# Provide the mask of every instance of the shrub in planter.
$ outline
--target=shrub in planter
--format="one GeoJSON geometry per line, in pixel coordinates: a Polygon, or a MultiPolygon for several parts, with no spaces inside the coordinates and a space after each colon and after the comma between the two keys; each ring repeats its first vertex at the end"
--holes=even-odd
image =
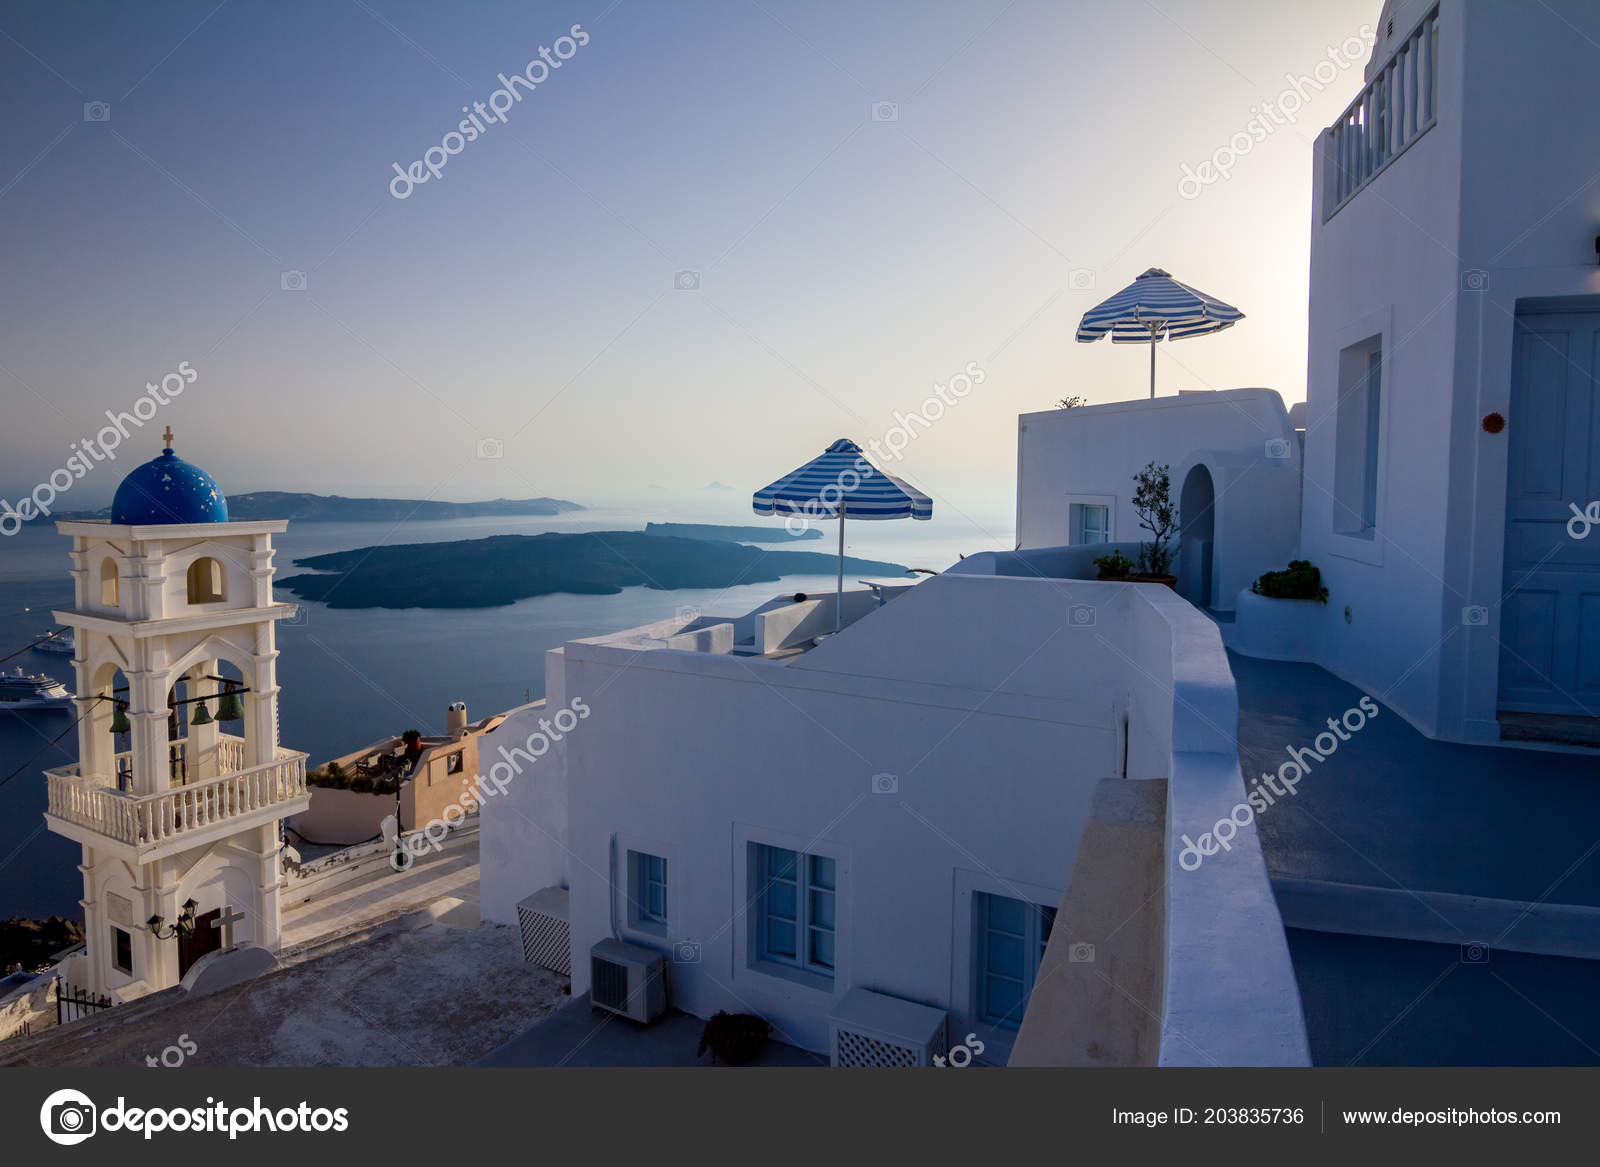
{"type": "Polygon", "coordinates": [[[353,792],[360,793],[373,793],[375,784],[373,777],[366,773],[358,773],[350,779],[348,788],[353,792]]]}
{"type": "Polygon", "coordinates": [[[1151,532],[1153,540],[1141,545],[1138,567],[1140,574],[1167,578],[1172,558],[1171,539],[1178,526],[1177,511],[1170,498],[1170,467],[1151,462],[1134,477],[1136,488],[1131,503],[1140,520],[1140,527],[1151,532]]]}
{"type": "Polygon", "coordinates": [[[1135,563],[1120,551],[1116,551],[1109,555],[1098,557],[1093,561],[1097,568],[1099,580],[1116,580],[1125,579],[1135,568],[1135,563]]]}
{"type": "Polygon", "coordinates": [[[341,789],[348,788],[349,782],[348,776],[337,762],[330,762],[326,767],[308,772],[307,777],[308,784],[334,789],[341,789]]]}
{"type": "Polygon", "coordinates": [[[1328,599],[1328,589],[1322,585],[1319,570],[1307,560],[1292,560],[1286,570],[1266,572],[1251,585],[1251,592],[1269,598],[1284,599],[1313,600],[1326,604],[1328,599]]]}
{"type": "Polygon", "coordinates": [[[758,1056],[770,1032],[769,1023],[757,1015],[746,1013],[731,1014],[720,1010],[705,1024],[696,1056],[703,1056],[709,1049],[714,1059],[731,1066],[745,1065],[758,1056]]]}

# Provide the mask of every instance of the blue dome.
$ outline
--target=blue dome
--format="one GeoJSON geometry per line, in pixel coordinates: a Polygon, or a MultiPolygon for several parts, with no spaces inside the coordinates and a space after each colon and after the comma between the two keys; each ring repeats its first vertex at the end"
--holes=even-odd
{"type": "Polygon", "coordinates": [[[168,447],[161,455],[131,471],[120,484],[114,496],[111,521],[118,525],[153,525],[228,522],[226,499],[214,479],[201,469],[179,458],[168,447]]]}

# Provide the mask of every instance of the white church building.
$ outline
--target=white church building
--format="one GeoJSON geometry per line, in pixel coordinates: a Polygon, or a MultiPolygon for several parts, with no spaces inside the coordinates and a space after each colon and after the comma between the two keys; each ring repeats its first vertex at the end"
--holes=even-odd
{"type": "Polygon", "coordinates": [[[228,521],[226,501],[210,476],[176,456],[169,445],[160,456],[130,472],[116,492],[110,521],[58,521],[58,531],[71,537],[74,606],[53,616],[74,631],[79,762],[47,771],[47,827],[81,845],[86,953],[69,971],[76,987],[123,1002],[177,984],[209,953],[237,943],[276,949],[279,943],[279,820],[308,808],[304,754],[279,746],[274,622],[293,614],[295,606],[273,601],[273,537],[286,521],[228,521]]]}

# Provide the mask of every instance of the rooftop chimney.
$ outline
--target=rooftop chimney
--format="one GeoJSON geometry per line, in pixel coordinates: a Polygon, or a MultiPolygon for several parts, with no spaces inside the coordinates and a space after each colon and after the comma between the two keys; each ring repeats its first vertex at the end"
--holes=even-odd
{"type": "Polygon", "coordinates": [[[446,723],[446,732],[454,740],[460,740],[466,735],[467,721],[467,708],[465,702],[455,702],[448,705],[446,723]]]}

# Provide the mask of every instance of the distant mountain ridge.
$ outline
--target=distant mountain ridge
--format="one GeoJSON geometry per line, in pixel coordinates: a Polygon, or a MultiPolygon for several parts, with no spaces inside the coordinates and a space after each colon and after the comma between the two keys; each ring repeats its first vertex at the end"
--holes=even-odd
{"type": "Polygon", "coordinates": [[[381,498],[351,498],[294,492],[262,491],[229,496],[228,505],[230,519],[286,518],[302,521],[377,521],[442,520],[489,516],[551,515],[583,510],[583,505],[567,500],[545,497],[526,499],[501,499],[461,503],[443,501],[381,498]]]}
{"type": "Polygon", "coordinates": [[[756,525],[725,525],[664,522],[648,522],[644,534],[655,536],[758,543],[784,543],[799,539],[821,539],[822,531],[807,527],[799,532],[790,532],[784,526],[768,527],[756,525]]]}
{"type": "MultiPolygon", "coordinates": [[[[261,491],[229,495],[227,501],[230,521],[285,519],[302,522],[374,522],[433,521],[488,516],[548,516],[584,510],[581,504],[558,498],[502,499],[461,503],[444,501],[388,498],[350,498],[334,495],[326,496],[305,492],[261,491]]],[[[110,519],[110,506],[91,511],[59,512],[47,517],[36,517],[29,522],[52,522],[58,519],[110,519]]]]}

